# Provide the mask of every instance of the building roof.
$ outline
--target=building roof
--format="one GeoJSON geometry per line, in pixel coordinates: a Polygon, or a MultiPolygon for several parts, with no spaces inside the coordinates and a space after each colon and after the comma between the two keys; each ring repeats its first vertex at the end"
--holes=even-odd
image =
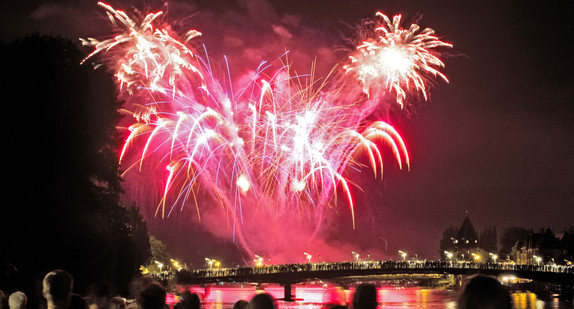
{"type": "Polygon", "coordinates": [[[461,226],[458,231],[456,238],[456,239],[460,241],[463,240],[467,240],[471,241],[478,240],[478,235],[471,222],[467,214],[461,226]]]}

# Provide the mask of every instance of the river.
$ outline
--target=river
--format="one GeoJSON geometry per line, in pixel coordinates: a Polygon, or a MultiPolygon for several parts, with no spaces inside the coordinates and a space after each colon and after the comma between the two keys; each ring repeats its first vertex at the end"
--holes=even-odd
{"type": "MultiPolygon", "coordinates": [[[[404,285],[404,286],[389,285],[378,287],[379,308],[457,308],[456,300],[459,292],[455,290],[404,285]]],[[[345,290],[340,287],[328,285],[314,284],[310,285],[294,285],[291,290],[297,299],[293,302],[278,301],[279,309],[322,309],[326,304],[349,302],[353,289],[345,290]]],[[[187,287],[193,292],[198,294],[202,300],[202,309],[231,309],[236,301],[240,299],[248,300],[257,293],[263,291],[252,285],[237,285],[233,286],[212,286],[208,288],[193,286],[187,287]]],[[[566,301],[554,296],[550,296],[540,299],[536,294],[529,292],[512,292],[513,308],[520,309],[551,308],[574,308],[572,301],[566,301]]],[[[272,295],[277,299],[284,298],[283,286],[275,285],[264,286],[264,291],[272,295]]],[[[171,305],[177,300],[170,294],[167,301],[171,305]]]]}

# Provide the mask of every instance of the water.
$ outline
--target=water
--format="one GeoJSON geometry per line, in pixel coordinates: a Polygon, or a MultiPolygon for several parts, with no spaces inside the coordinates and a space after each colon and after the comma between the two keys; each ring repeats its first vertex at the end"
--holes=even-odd
{"type": "MultiPolygon", "coordinates": [[[[454,290],[413,286],[383,286],[378,288],[379,308],[457,308],[456,301],[459,292],[454,290]]],[[[318,285],[292,285],[292,291],[297,299],[293,302],[278,301],[279,309],[323,309],[326,304],[350,302],[354,289],[346,290],[336,286],[318,285]]],[[[206,288],[198,286],[189,286],[190,291],[198,294],[202,300],[202,309],[231,309],[236,301],[240,299],[248,300],[260,291],[253,285],[238,285],[236,286],[214,286],[206,288]]],[[[573,303],[562,300],[556,297],[549,296],[548,299],[542,300],[533,293],[527,292],[517,292],[512,294],[513,302],[513,308],[520,309],[533,309],[552,308],[559,309],[574,308],[573,303]]],[[[264,286],[264,291],[279,299],[284,297],[283,287],[278,285],[264,286]]],[[[167,302],[172,304],[175,300],[172,295],[167,302]]]]}

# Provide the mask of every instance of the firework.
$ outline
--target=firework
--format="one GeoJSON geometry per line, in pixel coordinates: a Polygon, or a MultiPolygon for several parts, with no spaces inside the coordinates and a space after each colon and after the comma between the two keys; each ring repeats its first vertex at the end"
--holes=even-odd
{"type": "MultiPolygon", "coordinates": [[[[365,114],[355,113],[364,106],[341,98],[340,92],[329,87],[329,78],[319,81],[292,76],[288,66],[282,66],[269,77],[260,68],[239,92],[231,95],[212,73],[211,66],[189,44],[189,40],[199,35],[199,31],[191,30],[181,40],[159,20],[162,12],[150,14],[140,19],[134,18],[101,2],[118,33],[114,38],[102,41],[91,39],[83,41],[96,48],[85,60],[101,55],[115,72],[119,86],[127,102],[126,108],[133,118],[120,158],[126,174],[150,164],[167,170],[161,200],[155,210],[157,216],[169,216],[176,207],[194,203],[199,218],[210,212],[196,203],[198,193],[201,189],[222,207],[217,207],[221,218],[209,223],[231,226],[233,236],[248,253],[261,252],[271,255],[298,242],[307,242],[320,231],[326,211],[339,201],[338,192],[342,192],[344,201],[351,210],[350,224],[355,225],[352,185],[345,175],[348,168],[369,165],[375,177],[383,177],[383,147],[388,147],[399,167],[409,166],[408,152],[401,137],[393,127],[382,121],[366,122],[365,114]],[[297,230],[299,237],[291,235],[287,244],[278,240],[288,229],[297,230]]],[[[417,29],[399,30],[400,17],[377,30],[385,35],[377,42],[362,44],[346,70],[357,74],[367,91],[378,82],[394,90],[398,97],[404,98],[403,86],[412,82],[424,93],[424,80],[414,68],[447,79],[432,67],[443,62],[423,49],[429,47],[449,45],[433,38],[428,30],[416,35],[417,29]],[[404,63],[380,54],[391,47],[401,53],[408,53],[404,63]],[[372,73],[367,69],[374,57],[378,59],[377,70],[372,73]]]]}
{"type": "Polygon", "coordinates": [[[428,76],[438,77],[448,82],[447,77],[438,70],[445,65],[433,50],[440,47],[452,47],[452,45],[444,42],[434,35],[434,30],[427,28],[421,31],[419,25],[413,24],[407,29],[401,27],[401,15],[394,16],[392,21],[383,13],[377,12],[377,24],[372,37],[368,37],[363,43],[356,47],[357,51],[350,57],[350,63],[345,66],[347,72],[356,76],[363,85],[363,91],[367,94],[382,90],[394,93],[397,103],[403,106],[409,89],[413,88],[420,93],[427,99],[427,86],[428,76]]]}

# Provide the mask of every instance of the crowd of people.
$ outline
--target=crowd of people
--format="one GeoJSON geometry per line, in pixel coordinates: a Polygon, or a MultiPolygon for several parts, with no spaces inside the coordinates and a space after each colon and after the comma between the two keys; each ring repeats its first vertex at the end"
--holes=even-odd
{"type": "Polygon", "coordinates": [[[570,265],[543,264],[539,265],[526,265],[510,263],[479,262],[467,261],[441,260],[407,260],[403,261],[387,260],[382,261],[370,260],[364,261],[342,262],[303,263],[297,264],[287,264],[269,265],[246,267],[222,268],[198,269],[193,271],[194,276],[201,277],[247,276],[257,274],[268,274],[292,272],[331,271],[358,270],[410,269],[483,269],[513,271],[532,271],[562,273],[574,273],[574,266],[570,265]]]}
{"type": "MultiPolygon", "coordinates": [[[[84,296],[74,293],[74,281],[72,275],[66,271],[57,269],[52,271],[45,275],[42,281],[42,292],[43,302],[40,302],[39,309],[170,309],[166,302],[166,288],[160,283],[150,277],[141,277],[134,280],[130,285],[130,301],[118,296],[114,297],[105,283],[95,283],[89,286],[84,296]]],[[[474,276],[467,284],[462,292],[458,302],[458,309],[478,309],[482,308],[503,309],[510,309],[512,304],[510,294],[496,279],[484,276],[474,276]]],[[[356,287],[350,304],[342,303],[335,303],[325,304],[325,309],[376,309],[379,303],[376,285],[363,283],[356,287]]],[[[233,309],[278,309],[278,302],[269,294],[264,292],[254,295],[249,301],[241,299],[234,304],[233,309]]],[[[0,290],[0,309],[25,309],[30,307],[27,303],[27,295],[21,291],[14,291],[9,296],[0,290]]],[[[201,301],[198,295],[186,290],[179,294],[178,301],[173,304],[171,309],[200,309],[201,301]]]]}

